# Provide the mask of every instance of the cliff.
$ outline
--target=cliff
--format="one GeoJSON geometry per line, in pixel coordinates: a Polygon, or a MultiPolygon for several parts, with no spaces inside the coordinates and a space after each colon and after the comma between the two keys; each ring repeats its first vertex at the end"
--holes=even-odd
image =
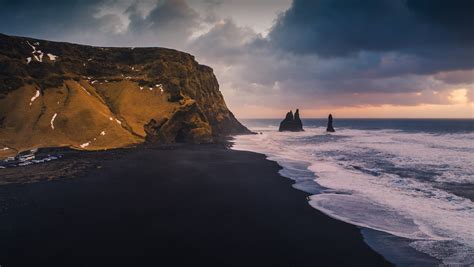
{"type": "Polygon", "coordinates": [[[0,157],[13,155],[25,150],[42,147],[68,147],[87,150],[95,150],[130,146],[145,142],[170,143],[178,142],[205,143],[214,141],[218,138],[231,134],[249,133],[248,129],[238,122],[225,103],[212,69],[197,63],[192,55],[174,50],[162,48],[120,48],[96,47],[10,36],[0,34],[0,157]]]}

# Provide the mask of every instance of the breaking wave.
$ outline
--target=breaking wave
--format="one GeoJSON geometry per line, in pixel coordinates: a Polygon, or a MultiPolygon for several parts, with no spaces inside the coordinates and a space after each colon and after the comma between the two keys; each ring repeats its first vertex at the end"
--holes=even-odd
{"type": "Polygon", "coordinates": [[[389,129],[369,130],[348,128],[340,129],[334,134],[326,134],[323,127],[307,127],[305,132],[295,133],[279,133],[274,124],[266,127],[251,128],[261,134],[237,136],[232,149],[251,151],[266,154],[271,160],[275,160],[283,167],[281,174],[295,181],[294,187],[312,194],[308,201],[311,206],[334,218],[356,225],[381,231],[412,240],[410,246],[419,251],[441,260],[446,264],[474,265],[474,205],[472,201],[474,190],[474,132],[450,133],[411,132],[389,129]]]}

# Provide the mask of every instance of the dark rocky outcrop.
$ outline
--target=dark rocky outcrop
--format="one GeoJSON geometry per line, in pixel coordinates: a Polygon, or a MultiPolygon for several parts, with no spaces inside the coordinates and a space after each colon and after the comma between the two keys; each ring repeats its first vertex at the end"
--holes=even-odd
{"type": "Polygon", "coordinates": [[[325,131],[330,132],[335,132],[335,129],[333,127],[333,119],[332,114],[329,114],[328,119],[327,126],[327,130],[325,131]]]}
{"type": "Polygon", "coordinates": [[[301,119],[300,120],[299,110],[297,109],[294,115],[292,111],[291,110],[287,113],[285,118],[280,124],[279,130],[280,132],[285,131],[291,131],[293,132],[304,131],[301,119]]]}
{"type": "Polygon", "coordinates": [[[303,126],[302,122],[300,118],[299,111],[299,109],[297,109],[294,115],[294,123],[296,124],[296,128],[299,129],[301,130],[299,131],[303,131],[303,126]]]}
{"type": "Polygon", "coordinates": [[[212,136],[212,129],[202,112],[194,100],[189,100],[179,108],[181,110],[176,111],[170,119],[163,119],[162,121],[158,122],[152,119],[149,123],[145,125],[145,131],[147,134],[147,141],[154,143],[209,143],[213,141],[212,136]]]}
{"type": "Polygon", "coordinates": [[[145,142],[164,143],[184,142],[193,143],[213,142],[231,134],[251,133],[234,116],[226,105],[212,68],[199,64],[192,55],[171,49],[159,48],[127,48],[97,47],[11,36],[0,34],[0,151],[0,157],[16,151],[23,151],[38,147],[66,146],[79,149],[95,150],[129,146],[145,142]]]}

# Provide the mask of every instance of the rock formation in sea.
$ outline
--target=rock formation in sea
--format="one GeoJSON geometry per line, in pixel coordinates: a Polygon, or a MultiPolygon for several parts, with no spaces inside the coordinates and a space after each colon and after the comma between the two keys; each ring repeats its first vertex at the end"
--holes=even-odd
{"type": "Polygon", "coordinates": [[[335,129],[333,127],[333,119],[332,114],[329,114],[328,119],[327,126],[327,130],[325,131],[330,132],[335,132],[335,129]]]}
{"type": "Polygon", "coordinates": [[[279,131],[294,131],[292,132],[304,131],[301,119],[300,120],[299,110],[297,109],[294,115],[292,111],[291,110],[287,113],[285,118],[280,124],[279,131]]]}
{"type": "Polygon", "coordinates": [[[122,48],[96,47],[10,36],[0,34],[0,158],[16,154],[33,148],[46,147],[67,147],[86,150],[95,150],[131,146],[145,142],[168,143],[180,142],[199,143],[208,143],[230,134],[250,133],[227,108],[212,69],[197,62],[192,55],[174,50],[162,48],[122,48]]]}

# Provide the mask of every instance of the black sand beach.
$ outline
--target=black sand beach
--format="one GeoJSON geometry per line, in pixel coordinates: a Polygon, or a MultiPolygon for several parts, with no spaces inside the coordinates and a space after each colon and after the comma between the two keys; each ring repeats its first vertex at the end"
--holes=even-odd
{"type": "MultiPolygon", "coordinates": [[[[306,200],[307,194],[292,188],[290,180],[278,174],[279,166],[259,154],[231,150],[219,145],[203,146],[181,146],[165,149],[142,148],[91,154],[85,153],[90,170],[73,179],[59,179],[26,184],[12,184],[0,186],[0,263],[1,267],[18,266],[390,266],[387,262],[365,244],[357,227],[332,219],[310,207],[306,200]],[[114,160],[103,160],[112,156],[114,160]],[[116,153],[121,156],[109,155],[116,153]]],[[[42,166],[54,166],[69,160],[65,157],[52,163],[47,163],[42,166]]],[[[72,163],[70,168],[79,168],[72,163]]],[[[27,167],[18,171],[27,172],[27,167]]],[[[0,181],[4,170],[0,170],[0,181]]]]}

